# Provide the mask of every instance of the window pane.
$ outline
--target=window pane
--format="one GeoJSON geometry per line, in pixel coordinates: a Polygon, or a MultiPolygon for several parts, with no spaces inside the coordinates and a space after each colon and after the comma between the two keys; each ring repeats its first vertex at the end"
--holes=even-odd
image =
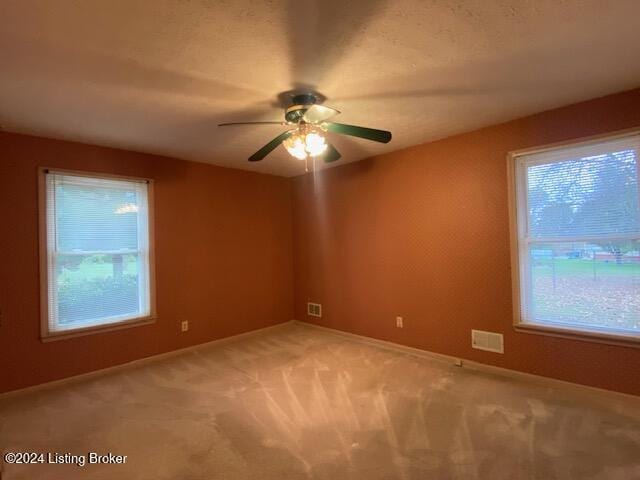
{"type": "Polygon", "coordinates": [[[538,238],[634,233],[640,231],[640,212],[638,201],[637,155],[635,149],[627,149],[611,153],[527,166],[528,227],[530,236],[538,238]]]}
{"type": "Polygon", "coordinates": [[[640,332],[640,241],[600,241],[596,242],[570,242],[536,243],[529,246],[530,286],[527,320],[538,323],[565,324],[640,332]]]}
{"type": "Polygon", "coordinates": [[[58,327],[62,329],[72,327],[81,327],[83,323],[104,319],[107,324],[110,317],[115,317],[113,321],[123,320],[122,316],[129,317],[138,316],[141,309],[139,288],[141,273],[138,255],[58,255],[55,259],[57,311],[58,327]]]}
{"type": "Polygon", "coordinates": [[[139,201],[134,184],[122,182],[100,181],[75,177],[64,176],[57,179],[55,185],[55,203],[56,239],[57,249],[62,252],[77,251],[108,251],[138,248],[138,217],[139,201]]]}
{"type": "Polygon", "coordinates": [[[47,172],[45,178],[46,192],[46,239],[48,262],[48,309],[48,329],[45,334],[126,321],[151,315],[151,290],[149,271],[148,182],[70,175],[60,172],[47,172]]]}

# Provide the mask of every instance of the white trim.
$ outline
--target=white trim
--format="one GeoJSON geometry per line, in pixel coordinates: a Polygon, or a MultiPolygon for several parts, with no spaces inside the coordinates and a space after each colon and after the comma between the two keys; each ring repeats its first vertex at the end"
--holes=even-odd
{"type": "Polygon", "coordinates": [[[580,329],[576,329],[574,325],[536,323],[523,321],[519,324],[513,326],[517,332],[523,333],[550,336],[580,341],[592,342],[625,347],[630,348],[640,348],[640,339],[637,333],[633,332],[618,331],[614,333],[597,329],[587,325],[580,329]]]}
{"type": "Polygon", "coordinates": [[[496,366],[433,352],[383,340],[306,322],[294,320],[293,323],[307,327],[322,330],[335,335],[345,337],[359,342],[397,352],[412,355],[445,363],[450,366],[463,367],[473,371],[497,375],[510,378],[525,380],[541,386],[554,386],[564,388],[569,388],[578,392],[600,395],[608,399],[615,398],[637,402],[640,409],[640,396],[571,382],[496,366]]]}
{"type": "Polygon", "coordinates": [[[118,321],[111,323],[105,323],[82,327],[78,327],[66,330],[58,330],[49,334],[46,336],[41,336],[41,341],[45,343],[94,334],[114,331],[152,324],[156,322],[156,317],[146,316],[148,317],[137,317],[118,321]]]}
{"type": "Polygon", "coordinates": [[[255,336],[259,336],[292,324],[295,321],[291,320],[285,322],[218,339],[203,343],[161,353],[105,368],[84,373],[15,390],[0,393],[0,399],[51,389],[57,387],[76,383],[109,374],[132,367],[153,363],[172,357],[190,353],[196,353],[200,350],[235,342],[247,338],[255,336]]]}
{"type": "Polygon", "coordinates": [[[95,178],[117,180],[130,182],[149,183],[153,183],[155,179],[148,177],[138,177],[108,173],[68,169],[62,169],[46,167],[40,167],[39,170],[45,173],[50,173],[73,176],[80,177],[87,177],[88,179],[95,178]]]}

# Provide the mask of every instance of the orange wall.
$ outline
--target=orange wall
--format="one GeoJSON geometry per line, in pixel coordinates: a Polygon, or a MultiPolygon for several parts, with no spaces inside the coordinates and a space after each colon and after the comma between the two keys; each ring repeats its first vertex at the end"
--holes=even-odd
{"type": "Polygon", "coordinates": [[[290,183],[288,179],[131,152],[0,132],[0,253],[2,257],[0,272],[0,391],[6,391],[86,372],[290,320],[293,306],[290,183]],[[155,178],[155,228],[157,296],[157,322],[151,325],[45,343],[39,341],[39,306],[37,176],[38,165],[155,178]],[[180,320],[190,320],[190,331],[180,333],[180,320]]]}
{"type": "Polygon", "coordinates": [[[640,394],[640,349],[607,345],[515,332],[512,327],[512,316],[506,157],[508,151],[626,128],[640,126],[640,89],[559,109],[347,165],[293,179],[295,295],[296,318],[347,331],[493,365],[619,391],[640,394]],[[471,328],[505,333],[505,355],[484,352],[470,348],[471,328]],[[307,299],[323,303],[323,319],[306,316],[307,299]],[[395,328],[395,316],[404,316],[404,329],[395,328]]]}

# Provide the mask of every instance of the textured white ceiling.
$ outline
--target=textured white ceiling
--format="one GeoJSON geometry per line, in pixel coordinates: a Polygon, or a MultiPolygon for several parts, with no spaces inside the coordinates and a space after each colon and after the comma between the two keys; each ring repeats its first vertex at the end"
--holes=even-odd
{"type": "Polygon", "coordinates": [[[283,129],[278,126],[216,128],[218,122],[282,119],[278,93],[310,86],[326,96],[326,103],[343,111],[336,121],[391,130],[395,138],[386,145],[345,137],[331,138],[347,162],[536,112],[640,85],[640,1],[478,0],[360,0],[219,0],[90,0],[7,0],[0,6],[0,124],[5,130],[80,141],[289,176],[303,173],[303,166],[280,147],[262,162],[250,163],[245,159],[283,129]]]}

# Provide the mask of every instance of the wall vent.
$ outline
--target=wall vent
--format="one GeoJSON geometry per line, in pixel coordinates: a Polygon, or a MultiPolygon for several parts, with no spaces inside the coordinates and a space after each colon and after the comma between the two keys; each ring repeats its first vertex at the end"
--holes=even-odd
{"type": "Polygon", "coordinates": [[[501,334],[491,332],[476,330],[472,330],[472,348],[504,354],[504,344],[503,335],[501,334]]]}
{"type": "Polygon", "coordinates": [[[307,306],[308,304],[307,312],[309,316],[322,317],[322,308],[321,304],[314,303],[310,302],[308,302],[307,306]]]}

